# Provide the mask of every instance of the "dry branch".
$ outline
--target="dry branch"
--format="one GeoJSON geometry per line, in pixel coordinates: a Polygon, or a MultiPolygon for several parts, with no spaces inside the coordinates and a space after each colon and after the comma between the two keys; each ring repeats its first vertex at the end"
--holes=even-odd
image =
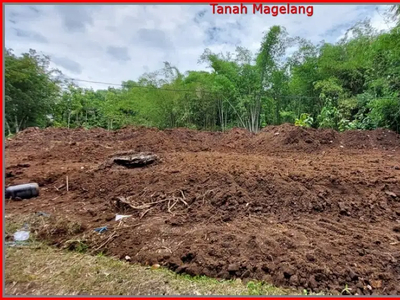
{"type": "Polygon", "coordinates": [[[140,210],[147,209],[156,204],[158,204],[164,202],[169,201],[169,199],[166,199],[154,202],[148,203],[146,203],[140,206],[134,206],[124,197],[117,197],[117,201],[119,201],[127,205],[133,209],[138,210],[140,210]]]}
{"type": "Polygon", "coordinates": [[[140,215],[140,220],[145,215],[158,204],[162,203],[167,202],[167,206],[162,209],[166,209],[170,213],[172,213],[172,208],[174,208],[178,202],[182,202],[187,208],[189,205],[185,200],[186,198],[183,191],[179,190],[182,197],[177,197],[172,195],[167,197],[164,195],[156,192],[149,196],[148,197],[152,198],[156,196],[164,198],[164,199],[147,203],[141,203],[140,205],[134,204],[135,200],[131,198],[137,198],[132,196],[125,197],[121,196],[115,198],[113,203],[117,209],[121,209],[125,208],[129,208],[135,210],[145,210],[140,215]]]}
{"type": "Polygon", "coordinates": [[[145,211],[141,214],[140,218],[141,220],[144,216],[145,215],[153,208],[149,208],[149,209],[145,211]]]}
{"type": "Polygon", "coordinates": [[[91,253],[93,253],[105,246],[107,244],[115,237],[116,233],[117,232],[113,232],[107,240],[98,247],[91,251],[91,253]]]}
{"type": "Polygon", "coordinates": [[[183,199],[186,199],[184,194],[182,190],[179,192],[181,192],[182,198],[178,198],[187,206],[189,206],[188,203],[183,199]]]}

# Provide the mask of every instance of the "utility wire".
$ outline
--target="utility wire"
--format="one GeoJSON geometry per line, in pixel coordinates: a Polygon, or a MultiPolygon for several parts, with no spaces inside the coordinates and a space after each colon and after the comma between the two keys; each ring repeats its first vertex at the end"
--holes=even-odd
{"type": "MultiPolygon", "coordinates": [[[[156,90],[174,91],[181,92],[197,92],[194,90],[176,89],[171,89],[155,87],[139,86],[129,86],[129,88],[138,88],[156,90]]],[[[68,78],[69,80],[83,82],[99,84],[110,85],[119,86],[123,87],[123,84],[119,84],[103,82],[93,81],[79,79],[73,78],[68,78]]],[[[215,94],[215,92],[205,91],[203,90],[200,92],[211,93],[215,94]]]]}
{"type": "MultiPolygon", "coordinates": [[[[111,86],[118,86],[122,87],[125,86],[121,83],[113,83],[97,81],[86,80],[77,78],[73,78],[68,76],[62,73],[62,77],[67,80],[79,82],[84,82],[88,83],[101,84],[111,86]]],[[[130,90],[132,88],[155,90],[167,91],[180,92],[189,92],[193,93],[197,92],[196,90],[178,89],[172,89],[157,87],[139,86],[135,85],[133,86],[129,86],[130,90]]],[[[285,96],[280,96],[279,98],[291,99],[296,98],[319,99],[319,97],[315,96],[299,96],[293,95],[291,96],[287,95],[285,96]]],[[[210,94],[217,95],[215,94],[220,94],[222,92],[214,92],[205,90],[201,90],[202,93],[210,94]]],[[[23,72],[25,71],[19,70],[19,72],[23,72]]]]}
{"type": "Polygon", "coordinates": [[[123,86],[122,84],[110,83],[102,82],[92,81],[79,79],[73,78],[68,78],[69,80],[83,82],[91,83],[102,84],[110,85],[119,86],[123,86]]]}
{"type": "MultiPolygon", "coordinates": [[[[195,90],[177,89],[171,89],[155,87],[137,86],[129,86],[129,88],[138,88],[154,90],[172,91],[179,92],[196,92],[195,90]]],[[[109,85],[119,86],[123,87],[123,84],[110,83],[106,82],[93,81],[80,79],[74,78],[68,78],[69,80],[74,81],[91,83],[109,85]]],[[[293,95],[291,96],[280,96],[280,98],[300,98],[315,99],[319,99],[319,97],[315,96],[299,96],[293,95]]],[[[218,92],[204,91],[203,89],[201,92],[205,93],[214,94],[218,94],[218,92]]]]}
{"type": "MultiPolygon", "coordinates": [[[[169,91],[176,92],[189,92],[193,93],[197,92],[196,90],[178,89],[170,89],[157,87],[139,86],[133,85],[135,86],[129,86],[130,89],[135,88],[153,90],[169,91]]],[[[68,80],[73,81],[90,83],[107,85],[110,86],[110,85],[123,87],[124,85],[122,83],[116,84],[118,83],[112,83],[97,81],[86,80],[77,78],[73,78],[68,76],[64,74],[62,74],[63,77],[68,80]]],[[[317,96],[308,96],[288,95],[282,96],[284,95],[278,97],[284,99],[319,99],[319,97],[317,96]]],[[[222,92],[214,92],[203,90],[200,92],[204,93],[216,95],[216,94],[220,94],[222,92]]],[[[396,97],[378,97],[373,99],[389,99],[387,100],[394,99],[399,99],[396,97]]],[[[26,71],[19,70],[19,72],[25,73],[24,72],[26,71]]],[[[30,72],[25,72],[28,73],[30,72]]]]}
{"type": "MultiPolygon", "coordinates": [[[[171,89],[155,87],[139,86],[129,86],[129,88],[134,88],[156,90],[168,91],[181,92],[190,92],[195,93],[196,91],[197,90],[176,89],[171,89]]],[[[283,96],[279,96],[279,98],[288,99],[321,99],[317,96],[309,96],[289,95],[281,95],[283,96]]],[[[86,80],[74,78],[68,78],[69,80],[83,82],[99,84],[110,85],[119,86],[123,87],[123,84],[110,83],[86,80]]],[[[218,94],[222,92],[214,92],[202,90],[201,92],[203,93],[214,94],[218,94]]],[[[376,99],[397,99],[397,97],[376,97],[378,98],[373,98],[376,99]]]]}

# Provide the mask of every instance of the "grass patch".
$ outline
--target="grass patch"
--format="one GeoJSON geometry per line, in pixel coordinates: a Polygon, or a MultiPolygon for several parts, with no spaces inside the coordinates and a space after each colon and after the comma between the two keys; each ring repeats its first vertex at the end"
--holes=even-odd
{"type": "Polygon", "coordinates": [[[127,263],[114,258],[101,255],[93,256],[86,254],[56,249],[39,243],[35,245],[22,247],[7,247],[6,252],[6,264],[5,279],[7,295],[288,295],[288,291],[264,284],[249,282],[246,286],[239,280],[221,281],[203,276],[192,277],[185,275],[178,275],[169,270],[163,268],[155,269],[127,263]]]}
{"type": "Polygon", "coordinates": [[[219,280],[203,276],[179,275],[167,269],[161,267],[156,269],[126,262],[113,257],[106,256],[101,252],[94,256],[86,253],[88,246],[83,239],[75,239],[64,241],[63,249],[51,247],[45,238],[52,235],[75,234],[81,233],[84,228],[79,224],[49,217],[39,217],[35,215],[6,215],[6,222],[5,231],[10,240],[15,231],[19,230],[25,224],[29,224],[31,231],[30,243],[24,246],[6,247],[5,273],[6,295],[281,295],[296,294],[294,292],[279,288],[260,282],[249,282],[245,284],[240,280],[219,280]]]}

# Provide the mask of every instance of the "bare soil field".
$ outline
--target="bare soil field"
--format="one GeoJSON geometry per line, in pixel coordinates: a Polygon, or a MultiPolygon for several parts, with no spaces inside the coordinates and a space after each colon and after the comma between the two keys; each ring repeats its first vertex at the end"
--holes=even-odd
{"type": "Polygon", "coordinates": [[[6,213],[15,214],[49,213],[54,223],[37,231],[37,236],[59,247],[78,247],[76,241],[86,244],[90,253],[102,252],[135,263],[146,265],[158,264],[179,273],[226,279],[236,278],[262,280],[278,286],[314,292],[364,294],[400,294],[400,136],[387,130],[337,132],[329,130],[305,129],[285,124],[267,127],[256,135],[241,129],[234,129],[227,132],[202,132],[183,129],[163,130],[140,128],[126,128],[113,132],[100,129],[26,129],[6,142],[6,186],[37,181],[40,187],[39,197],[21,201],[6,200],[6,213]],[[156,161],[145,166],[130,169],[116,163],[112,156],[149,151],[159,157],[156,161]],[[115,220],[116,214],[132,215],[120,221],[115,220]],[[80,226],[61,227],[59,220],[80,226]],[[108,226],[104,233],[96,233],[94,228],[108,226]]]}

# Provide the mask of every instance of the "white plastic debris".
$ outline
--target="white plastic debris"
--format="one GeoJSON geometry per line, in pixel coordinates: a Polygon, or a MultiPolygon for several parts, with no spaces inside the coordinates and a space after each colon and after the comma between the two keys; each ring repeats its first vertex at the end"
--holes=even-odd
{"type": "Polygon", "coordinates": [[[124,218],[127,218],[132,216],[130,215],[116,215],[116,216],[115,220],[118,221],[124,218]]]}
{"type": "Polygon", "coordinates": [[[30,235],[29,231],[18,231],[14,233],[14,240],[17,241],[25,241],[29,239],[29,233],[30,235]]]}

